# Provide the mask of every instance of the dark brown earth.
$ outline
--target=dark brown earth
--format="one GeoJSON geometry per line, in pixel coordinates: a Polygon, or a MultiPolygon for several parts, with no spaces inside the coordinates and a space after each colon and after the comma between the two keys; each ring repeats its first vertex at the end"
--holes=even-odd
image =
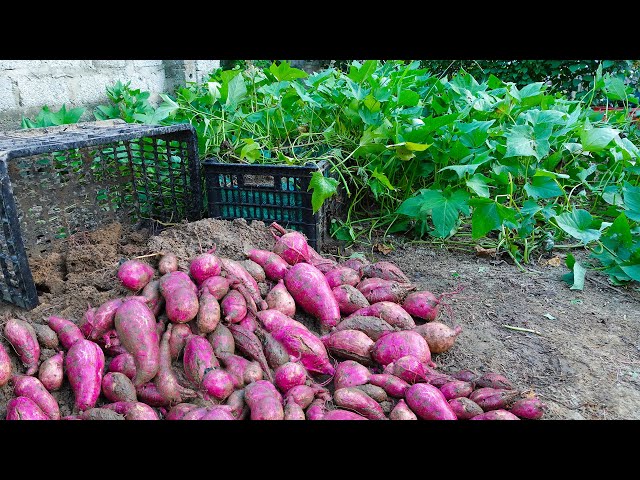
{"type": "MultiPolygon", "coordinates": [[[[443,308],[438,320],[450,325],[462,325],[463,331],[451,351],[433,357],[440,369],[449,372],[460,369],[502,373],[519,389],[532,391],[549,406],[545,419],[640,419],[640,293],[637,287],[611,287],[602,275],[588,272],[584,292],[571,290],[560,278],[566,267],[540,263],[526,267],[526,274],[502,260],[479,257],[472,253],[391,241],[394,248],[386,255],[362,245],[346,251],[334,248],[331,253],[341,253],[343,257],[359,249],[371,260],[380,259],[395,262],[417,286],[439,294],[463,286],[462,292],[447,299],[453,318],[443,308]],[[504,325],[537,331],[532,333],[513,330],[504,325]]],[[[117,283],[116,270],[122,260],[139,256],[155,267],[160,254],[171,251],[178,256],[181,269],[186,270],[190,258],[215,246],[218,255],[240,260],[250,247],[270,249],[274,240],[263,222],[206,220],[174,226],[155,236],[144,230],[131,232],[116,223],[96,232],[76,236],[62,243],[44,258],[31,258],[30,264],[39,292],[40,305],[31,311],[25,311],[5,303],[0,303],[0,316],[5,319],[12,315],[43,324],[49,315],[59,315],[79,322],[88,305],[96,306],[109,299],[129,293],[117,283]]],[[[60,391],[53,393],[60,405],[62,416],[73,413],[73,395],[66,384],[60,391]]],[[[0,388],[0,418],[5,418],[7,401],[14,396],[10,385],[0,388]]],[[[10,352],[15,372],[25,372],[8,343],[3,337],[0,341],[10,352]]],[[[41,361],[53,355],[55,350],[43,349],[41,361]]]]}

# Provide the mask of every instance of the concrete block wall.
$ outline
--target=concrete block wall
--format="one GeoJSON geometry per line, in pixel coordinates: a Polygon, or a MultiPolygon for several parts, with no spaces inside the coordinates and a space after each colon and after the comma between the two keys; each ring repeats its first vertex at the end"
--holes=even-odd
{"type": "Polygon", "coordinates": [[[86,107],[81,121],[93,120],[93,109],[98,105],[108,103],[104,87],[112,85],[119,80],[123,82],[130,81],[132,87],[151,92],[150,101],[155,104],[160,100],[158,94],[165,92],[173,92],[176,86],[183,85],[187,82],[198,82],[206,80],[208,73],[220,66],[220,60],[0,60],[0,131],[20,128],[22,116],[34,118],[43,106],[47,105],[54,110],[58,110],[64,103],[68,107],[86,107]]]}

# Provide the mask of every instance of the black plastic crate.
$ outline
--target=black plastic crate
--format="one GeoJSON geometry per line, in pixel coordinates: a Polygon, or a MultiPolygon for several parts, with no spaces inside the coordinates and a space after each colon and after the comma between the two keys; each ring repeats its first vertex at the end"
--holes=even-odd
{"type": "Polygon", "coordinates": [[[0,220],[2,224],[0,235],[0,299],[28,309],[38,305],[37,293],[29,266],[28,255],[47,253],[53,242],[79,232],[89,231],[113,221],[136,226],[159,227],[163,224],[204,218],[201,179],[195,130],[188,124],[165,126],[129,124],[117,120],[4,132],[0,133],[0,220]]]}
{"type": "Polygon", "coordinates": [[[325,176],[329,176],[329,163],[325,161],[299,166],[220,163],[216,158],[209,158],[202,162],[204,174],[209,217],[225,219],[244,218],[248,220],[261,220],[268,224],[275,221],[286,228],[296,230],[305,234],[310,245],[315,249],[319,249],[330,237],[329,230],[331,218],[339,214],[342,202],[340,195],[335,195],[325,200],[320,210],[313,214],[311,202],[312,192],[307,190],[313,173],[320,170],[325,176]]]}

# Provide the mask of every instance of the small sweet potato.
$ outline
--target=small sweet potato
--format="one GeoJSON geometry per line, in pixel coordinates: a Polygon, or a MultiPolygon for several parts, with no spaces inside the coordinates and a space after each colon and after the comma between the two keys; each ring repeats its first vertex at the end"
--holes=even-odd
{"type": "Polygon", "coordinates": [[[35,331],[31,324],[25,321],[13,318],[7,320],[4,329],[4,335],[8,342],[13,346],[26,370],[26,375],[34,375],[37,371],[39,363],[40,353],[40,348],[35,331]]]}
{"type": "Polygon", "coordinates": [[[342,388],[362,385],[368,383],[372,374],[371,373],[368,368],[353,360],[347,360],[339,363],[335,370],[335,374],[333,378],[333,382],[335,390],[342,388]]]}
{"type": "Polygon", "coordinates": [[[281,394],[277,391],[273,384],[265,380],[260,380],[249,384],[245,388],[245,401],[251,411],[250,416],[251,420],[284,420],[284,411],[281,394]]]}
{"type": "MultiPolygon", "coordinates": [[[[101,383],[103,375],[105,360],[104,354],[99,345],[92,341],[84,339],[75,342],[69,349],[64,359],[64,368],[75,398],[75,405],[78,410],[83,411],[94,407],[97,401],[101,391],[101,383]]],[[[140,305],[142,305],[138,302],[134,302],[140,305]]]]}
{"type": "Polygon", "coordinates": [[[356,287],[365,297],[371,304],[383,301],[387,301],[400,304],[409,291],[415,287],[399,283],[395,281],[386,280],[379,278],[367,278],[359,282],[356,287]]]}
{"type": "Polygon", "coordinates": [[[432,366],[436,366],[431,360],[431,355],[428,344],[421,335],[411,330],[401,330],[403,331],[392,332],[379,338],[375,343],[371,350],[371,356],[373,360],[383,365],[393,362],[402,357],[408,355],[415,356],[420,362],[432,366]]]}
{"type": "Polygon", "coordinates": [[[293,317],[296,311],[296,306],[295,301],[285,286],[283,279],[280,279],[276,285],[271,289],[265,298],[268,308],[277,310],[290,317],[293,317]]]}
{"type": "Polygon", "coordinates": [[[124,416],[110,409],[106,408],[92,408],[83,412],[80,416],[80,420],[98,420],[102,421],[115,420],[125,420],[124,416]]]}
{"type": "Polygon", "coordinates": [[[289,397],[286,397],[284,404],[284,420],[306,420],[304,409],[298,404],[289,397]]]}
{"type": "Polygon", "coordinates": [[[207,291],[203,291],[200,295],[199,300],[199,309],[196,322],[199,334],[207,334],[214,331],[220,321],[221,313],[220,305],[215,297],[207,291]]]}
{"type": "Polygon", "coordinates": [[[381,404],[389,400],[388,396],[384,389],[378,386],[368,383],[366,384],[353,387],[362,391],[368,395],[372,398],[377,402],[381,404]]]}
{"type": "Polygon", "coordinates": [[[332,289],[332,292],[339,306],[342,315],[349,315],[362,308],[364,308],[370,305],[368,301],[361,292],[351,285],[340,285],[332,289]]]}
{"type": "Polygon", "coordinates": [[[135,379],[136,373],[136,369],[134,357],[128,353],[124,353],[114,357],[110,362],[108,366],[108,371],[113,372],[117,372],[122,373],[127,376],[131,380],[135,379]]]}
{"type": "Polygon", "coordinates": [[[184,361],[184,369],[187,379],[195,386],[199,388],[202,383],[203,376],[207,370],[219,367],[218,359],[216,358],[212,347],[208,340],[198,335],[191,335],[187,340],[184,350],[183,363],[184,361]]]}
{"type": "Polygon", "coordinates": [[[275,384],[281,392],[286,393],[295,386],[304,385],[308,377],[308,373],[302,364],[297,362],[287,362],[275,370],[275,384]]]}
{"type": "MultiPolygon", "coordinates": [[[[351,268],[359,273],[362,273],[362,268],[366,265],[371,264],[366,258],[362,257],[353,257],[349,258],[340,264],[343,266],[351,268]]],[[[357,254],[360,255],[362,254],[357,254]]]]}
{"type": "Polygon", "coordinates": [[[220,306],[226,322],[233,323],[239,323],[247,314],[247,304],[243,295],[238,290],[230,290],[220,303],[220,306]]]}
{"type": "Polygon", "coordinates": [[[386,416],[377,402],[364,392],[354,387],[346,387],[338,389],[334,392],[333,399],[335,404],[345,409],[352,410],[362,415],[371,420],[387,420],[386,416]]]}
{"type": "Polygon", "coordinates": [[[57,401],[39,380],[35,377],[27,375],[14,375],[10,381],[13,385],[13,392],[18,397],[27,397],[34,401],[43,412],[52,420],[58,420],[61,418],[59,406],[57,401]]]}
{"type": "Polygon", "coordinates": [[[273,337],[283,345],[290,355],[299,356],[302,363],[309,372],[330,375],[334,375],[335,369],[329,359],[326,348],[320,339],[314,334],[304,327],[291,326],[287,326],[271,332],[273,337]]]}
{"type": "Polygon", "coordinates": [[[521,392],[514,390],[496,389],[489,387],[484,387],[474,390],[469,396],[469,398],[479,405],[485,412],[490,410],[507,409],[521,396],[521,392]]]}
{"type": "Polygon", "coordinates": [[[102,383],[102,394],[111,402],[125,401],[136,402],[137,400],[136,390],[131,380],[125,375],[119,372],[108,372],[103,376],[102,383]]]}
{"type": "Polygon", "coordinates": [[[180,403],[188,398],[192,398],[196,396],[196,392],[190,389],[184,387],[178,383],[178,379],[172,367],[172,362],[170,348],[170,339],[173,334],[173,324],[169,324],[161,339],[160,345],[159,364],[158,372],[153,380],[159,392],[169,405],[180,403]]]}
{"type": "Polygon", "coordinates": [[[394,375],[384,374],[372,374],[369,378],[369,383],[380,387],[384,389],[386,393],[393,397],[400,398],[404,398],[406,391],[411,387],[408,383],[394,375]]]}
{"type": "Polygon", "coordinates": [[[159,420],[158,414],[156,412],[151,406],[141,402],[114,402],[103,406],[102,408],[112,410],[117,413],[124,416],[124,420],[159,420]]]}
{"type": "Polygon", "coordinates": [[[326,404],[327,400],[322,398],[316,398],[311,402],[310,406],[306,409],[305,414],[307,420],[322,420],[327,412],[326,404]]]}
{"type": "Polygon", "coordinates": [[[99,339],[113,327],[116,312],[123,302],[123,298],[118,298],[109,300],[99,306],[95,311],[93,318],[92,327],[87,337],[89,339],[95,341],[99,339]]]}
{"type": "Polygon", "coordinates": [[[247,259],[239,262],[256,281],[257,282],[264,282],[266,279],[266,274],[262,266],[250,259],[247,259]]]}
{"type": "Polygon", "coordinates": [[[169,407],[170,403],[160,391],[154,382],[152,381],[135,387],[138,401],[146,404],[152,407],[169,407]]]}
{"type": "Polygon", "coordinates": [[[220,259],[223,268],[227,273],[227,275],[239,280],[246,288],[255,303],[259,306],[261,310],[266,308],[266,304],[261,296],[259,287],[256,281],[238,261],[222,257],[220,259]]]}
{"type": "Polygon", "coordinates": [[[207,291],[217,299],[215,300],[221,301],[228,292],[231,284],[230,280],[224,277],[220,276],[212,276],[203,281],[200,287],[200,292],[207,291]]]}
{"type": "Polygon", "coordinates": [[[208,408],[207,412],[199,419],[202,420],[236,420],[234,416],[230,412],[228,408],[224,405],[216,405],[208,408]]]}
{"type": "Polygon", "coordinates": [[[188,412],[193,410],[199,408],[198,405],[193,404],[189,403],[180,403],[173,406],[164,418],[166,420],[181,420],[188,412]]]}
{"type": "Polygon", "coordinates": [[[222,358],[221,359],[225,367],[225,369],[231,376],[234,384],[234,388],[237,389],[243,388],[247,384],[253,381],[262,380],[262,370],[257,362],[252,362],[243,357],[234,354],[230,354],[222,358]]]}
{"type": "Polygon", "coordinates": [[[125,288],[134,291],[140,290],[152,279],[155,272],[153,268],[148,264],[136,259],[126,261],[118,268],[117,277],[125,288]]]}
{"type": "Polygon", "coordinates": [[[192,331],[188,324],[174,324],[172,330],[171,336],[169,342],[170,353],[173,360],[178,359],[183,350],[186,343],[188,337],[192,335],[192,331]]]}
{"type": "Polygon", "coordinates": [[[411,283],[408,277],[393,263],[385,261],[380,261],[362,266],[361,270],[362,276],[367,277],[380,278],[386,280],[395,281],[402,284],[403,283],[409,284],[411,283]]]}
{"type": "Polygon", "coordinates": [[[332,289],[341,285],[350,285],[355,287],[361,280],[360,274],[356,271],[348,267],[342,266],[338,266],[325,273],[325,277],[331,289],[332,289]]]}
{"type": "Polygon", "coordinates": [[[244,397],[244,389],[239,389],[233,391],[226,400],[225,404],[229,406],[231,414],[237,419],[244,418],[248,413],[249,409],[245,402],[244,397]]]}
{"type": "Polygon", "coordinates": [[[284,259],[277,254],[271,251],[256,249],[252,249],[247,254],[248,258],[262,267],[267,277],[271,280],[277,281],[283,278],[290,266],[284,259]]]}
{"type": "Polygon", "coordinates": [[[396,303],[385,301],[379,301],[356,311],[347,318],[348,319],[357,316],[368,316],[379,317],[390,325],[401,330],[414,329],[416,326],[415,322],[409,313],[396,303]]]}
{"type": "Polygon", "coordinates": [[[448,402],[454,412],[459,420],[468,420],[475,416],[482,414],[484,412],[481,407],[467,397],[459,397],[448,400],[448,402]]]}
{"type": "Polygon", "coordinates": [[[290,361],[290,355],[281,343],[273,338],[273,336],[267,331],[261,328],[257,328],[254,333],[260,340],[262,344],[265,357],[270,368],[275,369],[290,361]]]}
{"type": "Polygon", "coordinates": [[[405,400],[410,409],[420,418],[424,420],[457,420],[457,417],[453,410],[440,390],[432,385],[424,383],[416,383],[409,388],[405,395],[405,400]]]}
{"type": "Polygon", "coordinates": [[[147,299],[146,301],[147,305],[154,314],[156,316],[158,316],[165,304],[165,300],[160,291],[159,285],[160,285],[159,280],[152,280],[142,289],[141,295],[147,299]]]}
{"type": "Polygon", "coordinates": [[[31,398],[19,396],[8,401],[7,406],[6,420],[50,420],[50,419],[31,398]]]}
{"type": "Polygon", "coordinates": [[[215,368],[207,371],[203,376],[201,388],[208,396],[218,401],[224,401],[234,390],[234,380],[230,374],[221,368],[215,368]]]}
{"type": "Polygon", "coordinates": [[[532,420],[541,418],[548,407],[542,401],[535,397],[525,398],[518,400],[509,408],[509,412],[520,418],[528,419],[532,420]]]}
{"type": "Polygon", "coordinates": [[[167,316],[171,322],[178,323],[186,323],[194,319],[198,315],[199,309],[199,301],[197,296],[190,287],[177,287],[169,294],[165,296],[165,309],[167,316]]]}
{"type": "Polygon", "coordinates": [[[172,253],[165,253],[160,259],[158,263],[158,271],[161,275],[178,270],[178,260],[176,256],[172,253]]]}
{"type": "Polygon", "coordinates": [[[447,400],[460,397],[468,397],[473,391],[474,387],[471,383],[458,380],[454,380],[446,383],[439,388],[447,400]]]}
{"type": "Polygon", "coordinates": [[[469,419],[472,420],[521,420],[517,416],[510,412],[506,410],[502,409],[498,409],[496,410],[492,410],[475,416],[469,419]]]}
{"type": "Polygon", "coordinates": [[[285,399],[290,399],[294,402],[298,404],[301,408],[306,409],[310,405],[314,398],[314,391],[310,386],[306,385],[297,385],[288,390],[285,395],[285,399]]]}
{"type": "Polygon", "coordinates": [[[397,329],[379,317],[371,316],[351,316],[343,320],[335,327],[334,331],[347,330],[358,330],[366,334],[371,340],[376,341],[384,335],[397,330],[397,329]]]}
{"type": "Polygon", "coordinates": [[[330,335],[326,335],[320,338],[329,352],[335,356],[346,359],[354,360],[365,365],[372,365],[373,362],[371,354],[371,350],[375,342],[363,332],[358,330],[348,330],[334,330],[330,335]]]}
{"type": "Polygon", "coordinates": [[[47,320],[48,326],[55,331],[63,347],[68,350],[76,341],[81,340],[85,338],[78,326],[70,320],[55,316],[50,316],[47,320]]]}
{"type": "Polygon", "coordinates": [[[226,326],[220,323],[216,326],[215,330],[207,335],[208,340],[212,346],[216,358],[222,359],[227,355],[231,355],[235,353],[235,340],[230,330],[226,326]]]}
{"type": "Polygon", "coordinates": [[[58,349],[59,345],[59,340],[57,334],[48,326],[43,324],[33,323],[31,324],[35,331],[37,340],[41,347],[52,349],[58,349]]]}
{"type": "Polygon", "coordinates": [[[417,417],[413,411],[409,408],[404,399],[400,399],[391,412],[389,416],[390,420],[417,420],[417,417]]]}
{"type": "Polygon", "coordinates": [[[230,324],[228,328],[233,335],[236,347],[244,354],[248,357],[258,362],[262,369],[264,374],[264,378],[270,381],[273,381],[273,376],[271,370],[270,370],[260,341],[254,333],[239,325],[230,324]]]}
{"type": "Polygon", "coordinates": [[[475,379],[475,383],[476,387],[483,388],[489,388],[500,389],[513,390],[514,387],[508,379],[502,375],[494,372],[488,372],[490,373],[485,373],[478,378],[475,379]]]}
{"type": "Polygon", "coordinates": [[[199,284],[203,282],[207,278],[220,275],[222,265],[218,257],[212,253],[208,252],[199,255],[193,258],[190,263],[189,270],[190,275],[199,284]]]}

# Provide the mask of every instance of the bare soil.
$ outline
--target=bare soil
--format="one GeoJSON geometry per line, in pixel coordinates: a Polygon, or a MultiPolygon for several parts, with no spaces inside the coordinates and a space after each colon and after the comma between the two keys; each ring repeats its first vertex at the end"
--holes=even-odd
{"type": "MultiPolygon", "coordinates": [[[[550,406],[545,419],[640,419],[640,292],[632,287],[611,287],[604,276],[588,272],[584,291],[572,291],[560,278],[566,267],[540,263],[527,267],[526,273],[501,260],[421,245],[409,245],[391,241],[394,246],[387,254],[367,252],[367,257],[395,262],[418,287],[439,294],[463,286],[462,292],[447,298],[453,318],[443,307],[438,320],[450,325],[461,325],[463,330],[452,350],[433,357],[439,368],[446,373],[461,369],[504,374],[519,389],[532,391],[550,406]],[[530,329],[538,333],[517,331],[508,327],[530,329]]],[[[116,223],[94,232],[75,236],[59,244],[47,257],[31,258],[30,264],[39,293],[40,304],[34,310],[26,311],[5,303],[0,303],[0,319],[15,316],[41,325],[49,315],[59,315],[79,323],[88,305],[97,306],[108,299],[129,294],[116,280],[116,270],[123,260],[140,256],[155,267],[161,253],[173,252],[178,257],[181,270],[187,270],[189,258],[215,247],[217,255],[242,260],[248,248],[271,249],[273,237],[263,222],[205,220],[170,227],[156,236],[145,230],[131,231],[116,223]]],[[[74,413],[72,392],[67,384],[53,394],[60,404],[62,416],[74,413]]],[[[14,396],[10,385],[0,388],[0,418],[6,417],[6,403],[14,396]]],[[[11,354],[15,373],[25,372],[16,356],[11,354]]],[[[53,355],[54,349],[42,349],[41,361],[53,355]]],[[[329,252],[347,255],[358,248],[346,251],[333,247],[329,252]]],[[[12,354],[12,348],[3,337],[0,341],[12,354]]],[[[264,283],[261,288],[265,294],[271,285],[264,283]]],[[[310,327],[317,326],[307,318],[310,327]]]]}

